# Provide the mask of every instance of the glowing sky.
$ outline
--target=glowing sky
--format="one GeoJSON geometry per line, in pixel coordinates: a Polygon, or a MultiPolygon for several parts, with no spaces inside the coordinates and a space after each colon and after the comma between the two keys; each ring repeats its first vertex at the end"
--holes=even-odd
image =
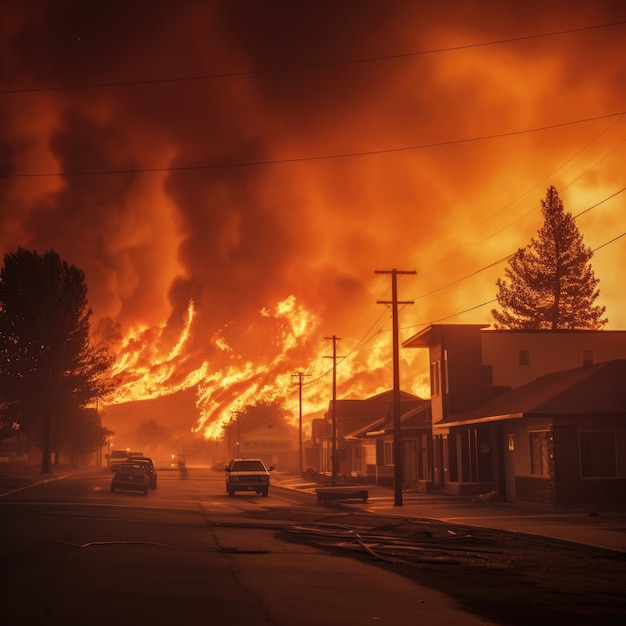
{"type": "MultiPolygon", "coordinates": [[[[596,251],[592,261],[611,329],[626,329],[622,277],[625,258],[626,4],[617,1],[443,2],[390,1],[92,2],[72,0],[53,2],[2,2],[0,15],[0,252],[52,249],[85,271],[94,321],[107,315],[119,322],[126,337],[118,368],[130,376],[116,401],[166,394],[183,387],[197,387],[198,414],[188,420],[208,425],[238,406],[262,397],[297,399],[293,372],[306,371],[304,399],[310,415],[327,407],[331,391],[331,335],[339,336],[338,396],[364,397],[392,387],[390,312],[376,300],[390,300],[391,278],[374,270],[416,270],[418,274],[399,279],[399,298],[415,302],[400,311],[401,341],[433,322],[491,323],[496,278],[503,275],[505,257],[527,244],[541,225],[540,201],[553,184],[576,221],[586,244],[596,251]]],[[[427,377],[420,350],[402,350],[402,379],[405,390],[425,394],[427,377]]]]}

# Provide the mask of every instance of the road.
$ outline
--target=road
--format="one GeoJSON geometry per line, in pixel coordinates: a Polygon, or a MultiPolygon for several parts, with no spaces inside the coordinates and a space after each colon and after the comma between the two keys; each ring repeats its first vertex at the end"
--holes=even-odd
{"type": "Polygon", "coordinates": [[[131,623],[191,625],[198,624],[273,626],[363,625],[370,622],[398,626],[418,623],[432,625],[456,623],[468,625],[493,623],[463,610],[448,594],[434,590],[375,562],[331,551],[308,541],[286,540],[284,530],[296,527],[337,528],[337,512],[320,507],[306,495],[273,488],[267,498],[244,494],[227,497],[221,473],[192,469],[182,475],[178,472],[159,472],[158,488],[145,496],[139,492],[110,492],[110,474],[100,469],[39,485],[0,497],[0,561],[2,568],[0,599],[2,622],[14,625],[65,624],[115,625],[131,623]]]}

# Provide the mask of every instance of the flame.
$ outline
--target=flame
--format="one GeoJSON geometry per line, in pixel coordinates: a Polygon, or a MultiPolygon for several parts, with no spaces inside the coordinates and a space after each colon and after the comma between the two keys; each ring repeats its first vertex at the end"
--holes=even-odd
{"type": "Polygon", "coordinates": [[[242,360],[220,332],[214,336],[215,345],[228,354],[231,361],[226,367],[218,369],[198,383],[196,405],[199,411],[199,418],[194,430],[208,439],[221,439],[226,425],[230,422],[232,414],[243,409],[247,405],[260,401],[281,401],[288,412],[295,417],[299,411],[293,388],[292,369],[299,366],[295,358],[299,346],[309,344],[317,332],[319,320],[302,305],[298,304],[294,296],[290,295],[276,304],[272,309],[263,308],[258,312],[259,320],[269,320],[286,323],[276,325],[278,331],[270,343],[274,352],[264,355],[266,360],[242,360]]]}
{"type": "MultiPolygon", "coordinates": [[[[186,355],[196,319],[194,302],[189,302],[185,323],[173,347],[160,356],[158,348],[165,329],[164,324],[156,328],[137,327],[130,330],[124,338],[113,375],[121,376],[124,382],[109,403],[114,404],[158,398],[194,388],[197,415],[191,431],[206,439],[223,440],[225,429],[236,413],[258,402],[279,402],[285,409],[292,424],[296,425],[300,414],[298,382],[293,374],[306,368],[307,378],[303,381],[302,396],[305,433],[309,431],[311,417],[321,417],[331,399],[332,365],[329,359],[329,342],[320,334],[320,319],[291,295],[271,306],[260,309],[255,317],[246,324],[247,337],[264,339],[257,348],[262,354],[251,352],[248,345],[238,349],[233,344],[239,335],[238,323],[230,322],[214,333],[210,342],[215,349],[212,359],[205,358],[196,366],[189,366],[194,361],[186,355]]],[[[351,354],[337,359],[337,382],[345,396],[360,397],[371,395],[372,380],[377,381],[374,394],[390,388],[380,376],[381,367],[388,371],[390,333],[379,332],[360,359],[351,354]]],[[[426,381],[416,381],[422,388],[426,381]]]]}
{"type": "Polygon", "coordinates": [[[112,375],[124,381],[108,402],[113,405],[132,401],[144,400],[171,394],[194,386],[205,374],[205,362],[198,368],[185,374],[182,382],[172,383],[179,371],[180,361],[184,359],[185,348],[195,316],[195,309],[193,301],[189,302],[184,326],[176,343],[163,358],[158,353],[157,346],[165,328],[165,324],[155,328],[140,326],[130,329],[122,341],[117,360],[112,369],[112,375]]]}
{"type": "MultiPolygon", "coordinates": [[[[392,387],[390,322],[376,323],[376,300],[390,293],[373,282],[373,270],[394,267],[418,270],[418,279],[401,291],[417,305],[400,317],[407,336],[431,322],[488,323],[502,259],[528,243],[541,225],[539,202],[549,184],[557,186],[591,248],[611,329],[626,327],[621,271],[626,259],[623,227],[624,95],[622,47],[625,26],[616,2],[602,0],[567,15],[558,7],[515,12],[500,2],[488,22],[471,9],[451,13],[442,3],[392,3],[381,22],[379,9],[361,11],[357,29],[350,9],[306,12],[311,28],[300,28],[304,13],[264,5],[255,11],[214,10],[211,3],[193,3],[173,21],[165,12],[129,11],[115,41],[106,36],[116,17],[107,3],[98,3],[102,16],[86,24],[90,37],[67,36],[66,3],[39,3],[47,7],[33,12],[18,3],[0,18],[3,90],[0,106],[1,177],[0,249],[53,249],[85,271],[94,317],[112,317],[124,332],[113,374],[123,382],[109,402],[112,407],[184,393],[186,415],[167,415],[168,427],[178,419],[199,436],[218,438],[232,411],[259,400],[282,400],[294,423],[299,412],[295,371],[309,373],[302,386],[305,420],[322,415],[332,395],[329,334],[338,333],[337,393],[340,398],[366,397],[392,387]],[[329,20],[336,26],[325,40],[315,35],[329,20]],[[149,48],[150,58],[135,52],[149,48]]],[[[428,397],[428,368],[425,350],[402,350],[401,389],[428,397]]]]}

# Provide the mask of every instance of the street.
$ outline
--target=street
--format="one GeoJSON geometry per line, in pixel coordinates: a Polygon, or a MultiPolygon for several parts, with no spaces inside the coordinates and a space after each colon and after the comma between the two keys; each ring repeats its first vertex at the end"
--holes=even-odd
{"type": "Polygon", "coordinates": [[[287,476],[274,475],[268,498],[242,492],[231,498],[226,494],[223,473],[194,467],[187,472],[159,471],[157,490],[148,492],[110,491],[111,475],[106,469],[62,473],[42,481],[4,477],[0,494],[0,517],[2,577],[0,587],[3,616],[12,624],[109,624],[123,620],[147,620],[155,625],[204,623],[207,618],[220,625],[253,624],[279,626],[321,624],[349,626],[373,621],[390,624],[483,624],[622,624],[626,614],[626,563],[619,552],[493,528],[466,525],[461,521],[407,516],[404,511],[388,512],[379,503],[320,506],[313,493],[287,487],[287,476]]]}
{"type": "Polygon", "coordinates": [[[145,496],[139,492],[110,492],[110,474],[105,470],[94,470],[11,493],[0,499],[0,515],[2,578],[0,597],[4,624],[112,624],[137,622],[156,624],[246,624],[283,626],[333,624],[347,626],[371,622],[391,624],[449,624],[453,619],[469,625],[490,623],[461,610],[449,596],[374,563],[330,552],[302,541],[285,541],[278,532],[295,524],[330,523],[336,514],[289,490],[271,489],[268,498],[242,494],[230,498],[224,491],[223,474],[206,470],[159,472],[158,489],[145,496]]]}

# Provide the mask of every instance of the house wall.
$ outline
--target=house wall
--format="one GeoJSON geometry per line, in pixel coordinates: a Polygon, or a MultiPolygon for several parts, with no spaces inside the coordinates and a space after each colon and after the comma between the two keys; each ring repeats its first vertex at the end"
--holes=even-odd
{"type": "Polygon", "coordinates": [[[606,507],[606,503],[622,507],[626,504],[626,416],[613,416],[559,417],[547,419],[508,421],[503,427],[503,433],[514,436],[515,448],[514,453],[515,499],[555,505],[556,506],[577,505],[595,507],[602,506],[606,507]],[[615,452],[617,464],[616,476],[591,478],[582,476],[580,440],[581,433],[602,432],[615,434],[616,447],[615,452]],[[549,466],[547,475],[532,475],[531,467],[530,433],[548,431],[549,466]]]}
{"type": "Polygon", "coordinates": [[[284,428],[269,422],[265,427],[247,429],[243,427],[239,428],[236,455],[247,458],[260,458],[268,465],[273,465],[283,470],[299,470],[299,446],[296,429],[284,428]]]}
{"type": "Polygon", "coordinates": [[[437,422],[483,403],[485,389],[516,388],[546,374],[619,359],[626,359],[626,331],[499,331],[469,327],[441,325],[418,337],[412,347],[428,347],[431,366],[432,418],[435,430],[432,446],[432,486],[444,493],[484,493],[490,483],[508,498],[552,504],[607,502],[623,503],[626,498],[626,416],[607,416],[605,420],[596,416],[588,421],[579,415],[574,418],[530,418],[506,420],[490,429],[488,438],[470,425],[437,430],[437,422]],[[581,476],[580,433],[585,430],[618,430],[621,422],[624,434],[616,435],[616,446],[621,446],[618,476],[611,478],[588,478],[581,476]],[[542,460],[542,472],[533,473],[531,462],[531,438],[534,433],[545,433],[546,458],[542,460]],[[520,350],[527,351],[528,364],[520,364],[520,350]]]}
{"type": "Polygon", "coordinates": [[[626,505],[626,415],[621,416],[596,416],[580,417],[575,421],[566,417],[556,419],[553,432],[554,442],[555,470],[555,505],[577,504],[592,507],[605,506],[607,502],[620,507],[626,505]],[[615,475],[611,477],[583,477],[582,465],[581,436],[587,433],[606,433],[614,438],[613,454],[616,462],[615,475]]]}
{"type": "Polygon", "coordinates": [[[592,364],[626,358],[626,331],[513,331],[481,330],[482,364],[491,366],[492,374],[492,384],[496,386],[508,386],[516,388],[547,373],[582,367],[584,351],[592,352],[592,364]],[[520,365],[520,350],[528,350],[529,360],[528,365],[520,365]]]}
{"type": "Polygon", "coordinates": [[[555,503],[554,484],[554,454],[551,446],[552,438],[552,419],[538,419],[511,420],[503,424],[503,430],[508,439],[508,435],[512,435],[514,445],[512,469],[515,487],[511,498],[507,493],[507,500],[520,500],[548,504],[555,503]],[[530,437],[531,433],[547,432],[549,462],[546,475],[533,474],[531,468],[531,452],[530,437]]]}
{"type": "Polygon", "coordinates": [[[444,327],[434,332],[429,350],[431,383],[431,405],[433,424],[449,415],[462,412],[471,408],[478,402],[482,380],[481,351],[481,338],[477,329],[461,327],[444,327]]]}

